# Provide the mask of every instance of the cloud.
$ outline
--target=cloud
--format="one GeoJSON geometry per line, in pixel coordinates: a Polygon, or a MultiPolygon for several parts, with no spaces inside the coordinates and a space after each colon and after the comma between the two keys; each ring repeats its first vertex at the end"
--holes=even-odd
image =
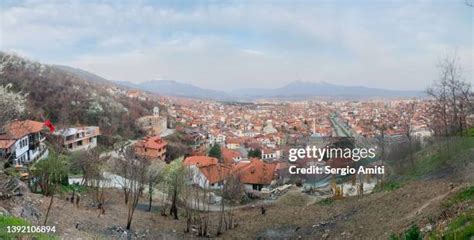
{"type": "Polygon", "coordinates": [[[452,2],[402,2],[394,3],[383,1],[365,2],[357,5],[346,2],[299,3],[237,2],[214,3],[200,2],[191,4],[177,3],[122,2],[62,1],[26,1],[19,3],[14,2],[1,7],[0,14],[2,18],[0,44],[2,50],[17,50],[41,61],[70,65],[88,70],[110,79],[125,80],[137,82],[150,80],[157,77],[187,82],[210,88],[229,89],[249,86],[260,87],[274,87],[299,79],[310,81],[324,81],[350,85],[362,85],[398,89],[424,89],[436,76],[436,62],[448,51],[456,49],[465,66],[468,78],[472,80],[472,11],[463,5],[452,2]]]}

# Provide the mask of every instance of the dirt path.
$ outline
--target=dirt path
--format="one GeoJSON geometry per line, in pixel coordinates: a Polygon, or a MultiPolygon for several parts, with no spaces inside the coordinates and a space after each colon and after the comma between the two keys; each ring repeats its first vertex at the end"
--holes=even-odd
{"type": "Polygon", "coordinates": [[[432,204],[436,202],[440,202],[441,201],[451,193],[455,192],[462,188],[465,185],[462,185],[449,190],[446,192],[428,200],[420,207],[414,210],[407,215],[406,215],[404,219],[410,219],[417,216],[417,215],[421,214],[423,210],[432,204]]]}

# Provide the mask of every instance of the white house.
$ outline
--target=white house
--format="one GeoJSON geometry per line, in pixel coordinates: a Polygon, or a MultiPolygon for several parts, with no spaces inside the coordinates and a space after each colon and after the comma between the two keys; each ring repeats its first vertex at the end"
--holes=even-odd
{"type": "Polygon", "coordinates": [[[7,159],[14,164],[20,166],[31,163],[39,159],[47,157],[48,151],[44,143],[45,138],[41,131],[44,127],[44,123],[30,120],[24,121],[16,121],[6,125],[0,133],[0,157],[7,159]]]}

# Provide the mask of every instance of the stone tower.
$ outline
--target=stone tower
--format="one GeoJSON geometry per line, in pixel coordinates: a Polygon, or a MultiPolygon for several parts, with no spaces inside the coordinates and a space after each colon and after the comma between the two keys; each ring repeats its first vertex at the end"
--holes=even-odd
{"type": "Polygon", "coordinates": [[[159,116],[160,110],[158,106],[155,106],[153,109],[153,115],[155,116],[159,116]]]}

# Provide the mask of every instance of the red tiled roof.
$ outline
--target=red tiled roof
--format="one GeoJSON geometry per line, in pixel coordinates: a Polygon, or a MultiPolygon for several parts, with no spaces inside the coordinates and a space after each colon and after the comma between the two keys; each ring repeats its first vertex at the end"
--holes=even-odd
{"type": "Polygon", "coordinates": [[[4,127],[6,134],[0,135],[0,139],[17,139],[21,138],[26,135],[32,133],[40,132],[43,128],[44,127],[44,123],[30,120],[25,120],[27,121],[15,121],[9,124],[4,127]]]}
{"type": "Polygon", "coordinates": [[[8,148],[15,143],[15,140],[10,140],[6,139],[4,140],[0,140],[0,149],[6,149],[8,148]]]}
{"type": "Polygon", "coordinates": [[[141,140],[136,143],[136,147],[151,149],[160,149],[167,145],[166,141],[162,139],[158,136],[154,136],[152,137],[148,137],[141,140]]]}
{"type": "Polygon", "coordinates": [[[237,174],[240,178],[241,182],[248,184],[263,184],[265,185],[270,184],[274,177],[275,167],[276,169],[276,164],[272,163],[266,163],[259,159],[254,158],[249,162],[240,162],[232,169],[232,174],[237,174]]]}
{"type": "Polygon", "coordinates": [[[239,157],[242,155],[237,151],[233,150],[223,147],[221,147],[221,152],[224,163],[229,164],[233,164],[234,162],[233,158],[239,157]]]}
{"type": "Polygon", "coordinates": [[[199,167],[199,169],[206,177],[206,178],[209,182],[211,184],[217,183],[223,180],[228,176],[231,171],[231,168],[220,164],[213,164],[215,165],[210,165],[202,167],[199,167]]]}
{"type": "Polygon", "coordinates": [[[187,166],[196,165],[199,167],[203,167],[212,165],[216,165],[218,163],[218,159],[214,158],[215,157],[201,156],[189,156],[191,157],[187,157],[184,161],[184,164],[187,166]]]}

